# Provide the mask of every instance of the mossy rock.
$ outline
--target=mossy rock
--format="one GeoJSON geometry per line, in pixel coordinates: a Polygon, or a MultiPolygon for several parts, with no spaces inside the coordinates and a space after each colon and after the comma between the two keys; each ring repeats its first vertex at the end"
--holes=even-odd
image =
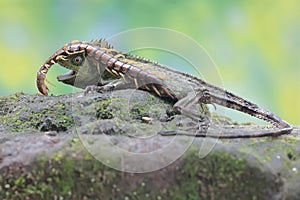
{"type": "MultiPolygon", "coordinates": [[[[72,94],[55,97],[47,97],[36,95],[17,94],[7,97],[0,98],[0,142],[1,153],[0,172],[0,199],[7,199],[295,199],[299,197],[300,178],[299,174],[300,164],[299,160],[300,152],[299,129],[296,127],[292,134],[275,138],[221,140],[205,138],[196,138],[185,136],[165,137],[157,135],[155,131],[162,129],[186,128],[190,123],[189,119],[180,116],[172,111],[172,103],[158,98],[142,91],[128,90],[111,93],[99,94],[92,94],[82,97],[82,93],[72,94]],[[144,121],[143,117],[151,118],[152,122],[144,121]]],[[[217,116],[215,120],[227,124],[236,125],[229,118],[217,116]]]]}

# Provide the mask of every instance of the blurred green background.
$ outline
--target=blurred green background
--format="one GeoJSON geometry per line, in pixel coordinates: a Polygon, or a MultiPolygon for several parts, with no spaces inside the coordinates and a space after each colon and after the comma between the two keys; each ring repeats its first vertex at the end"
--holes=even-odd
{"type": "MultiPolygon", "coordinates": [[[[225,88],[257,103],[273,111],[291,123],[300,124],[300,0],[275,1],[271,0],[234,1],[164,0],[153,0],[149,1],[137,0],[118,1],[114,0],[24,0],[0,0],[0,51],[1,55],[0,64],[0,96],[6,96],[16,92],[37,93],[36,84],[36,73],[45,60],[56,50],[72,40],[87,40],[102,37],[106,38],[125,30],[152,26],[173,29],[191,37],[205,48],[216,64],[223,79],[225,88]]],[[[57,82],[55,77],[65,71],[57,67],[53,67],[48,74],[48,79],[57,87],[50,86],[56,95],[71,92],[72,88],[57,82]]]]}

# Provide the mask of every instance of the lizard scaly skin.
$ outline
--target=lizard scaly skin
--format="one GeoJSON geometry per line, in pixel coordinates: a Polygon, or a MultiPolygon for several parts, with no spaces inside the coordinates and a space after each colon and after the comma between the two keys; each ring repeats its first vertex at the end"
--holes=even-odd
{"type": "MultiPolygon", "coordinates": [[[[156,62],[140,57],[122,53],[114,49],[104,40],[94,40],[90,42],[85,42],[73,41],[57,51],[46,61],[40,69],[37,75],[37,87],[42,94],[48,95],[48,88],[45,83],[46,74],[52,65],[56,63],[71,70],[68,74],[59,76],[58,80],[68,84],[83,88],[93,85],[100,91],[115,89],[131,88],[135,88],[149,91],[163,98],[167,98],[175,102],[174,108],[183,114],[188,112],[190,106],[197,103],[212,104],[216,104],[242,112],[271,123],[279,129],[254,135],[209,135],[209,137],[228,138],[244,138],[253,137],[276,136],[290,133],[293,128],[292,126],[273,113],[257,105],[218,87],[212,85],[198,78],[191,75],[173,70],[156,62]]],[[[206,137],[206,134],[199,133],[194,136],[202,137],[206,137]]],[[[166,132],[161,135],[173,135],[177,132],[169,133],[166,132]]]]}

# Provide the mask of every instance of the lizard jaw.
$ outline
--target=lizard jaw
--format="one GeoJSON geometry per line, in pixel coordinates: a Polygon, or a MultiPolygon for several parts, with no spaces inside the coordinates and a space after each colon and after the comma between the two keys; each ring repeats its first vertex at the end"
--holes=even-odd
{"type": "Polygon", "coordinates": [[[96,81],[98,80],[98,77],[95,79],[90,80],[85,77],[87,76],[82,76],[81,73],[77,72],[73,70],[69,70],[68,72],[57,77],[57,80],[60,82],[62,82],[68,85],[75,86],[75,87],[84,89],[88,86],[92,85],[96,85],[96,81]]]}
{"type": "Polygon", "coordinates": [[[68,84],[72,84],[70,85],[74,84],[75,79],[77,74],[77,72],[73,70],[69,70],[68,72],[57,77],[57,80],[64,83],[68,84]]]}

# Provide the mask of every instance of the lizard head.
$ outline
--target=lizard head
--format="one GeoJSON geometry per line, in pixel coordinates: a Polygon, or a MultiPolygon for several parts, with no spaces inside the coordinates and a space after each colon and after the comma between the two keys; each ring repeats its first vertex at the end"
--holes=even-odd
{"type": "Polygon", "coordinates": [[[94,60],[88,58],[87,54],[95,47],[91,43],[85,42],[74,41],[71,43],[66,45],[62,48],[58,50],[44,63],[40,69],[37,74],[37,86],[40,92],[44,95],[48,95],[49,90],[45,82],[47,73],[53,64],[58,64],[69,70],[66,74],[61,75],[57,77],[58,81],[77,87],[84,88],[89,85],[95,84],[100,75],[97,69],[96,64],[94,60]]]}
{"type": "Polygon", "coordinates": [[[57,77],[57,80],[66,84],[81,88],[84,88],[90,85],[96,85],[99,78],[101,74],[97,71],[96,63],[92,60],[87,57],[86,54],[85,50],[81,50],[81,51],[72,52],[67,55],[62,55],[57,57],[57,63],[62,66],[70,70],[66,73],[57,77]]]}
{"type": "Polygon", "coordinates": [[[80,50],[82,51],[69,52],[65,55],[63,55],[63,54],[56,57],[56,62],[60,65],[66,68],[74,71],[77,72],[81,69],[84,64],[85,60],[85,50],[80,50]]]}

